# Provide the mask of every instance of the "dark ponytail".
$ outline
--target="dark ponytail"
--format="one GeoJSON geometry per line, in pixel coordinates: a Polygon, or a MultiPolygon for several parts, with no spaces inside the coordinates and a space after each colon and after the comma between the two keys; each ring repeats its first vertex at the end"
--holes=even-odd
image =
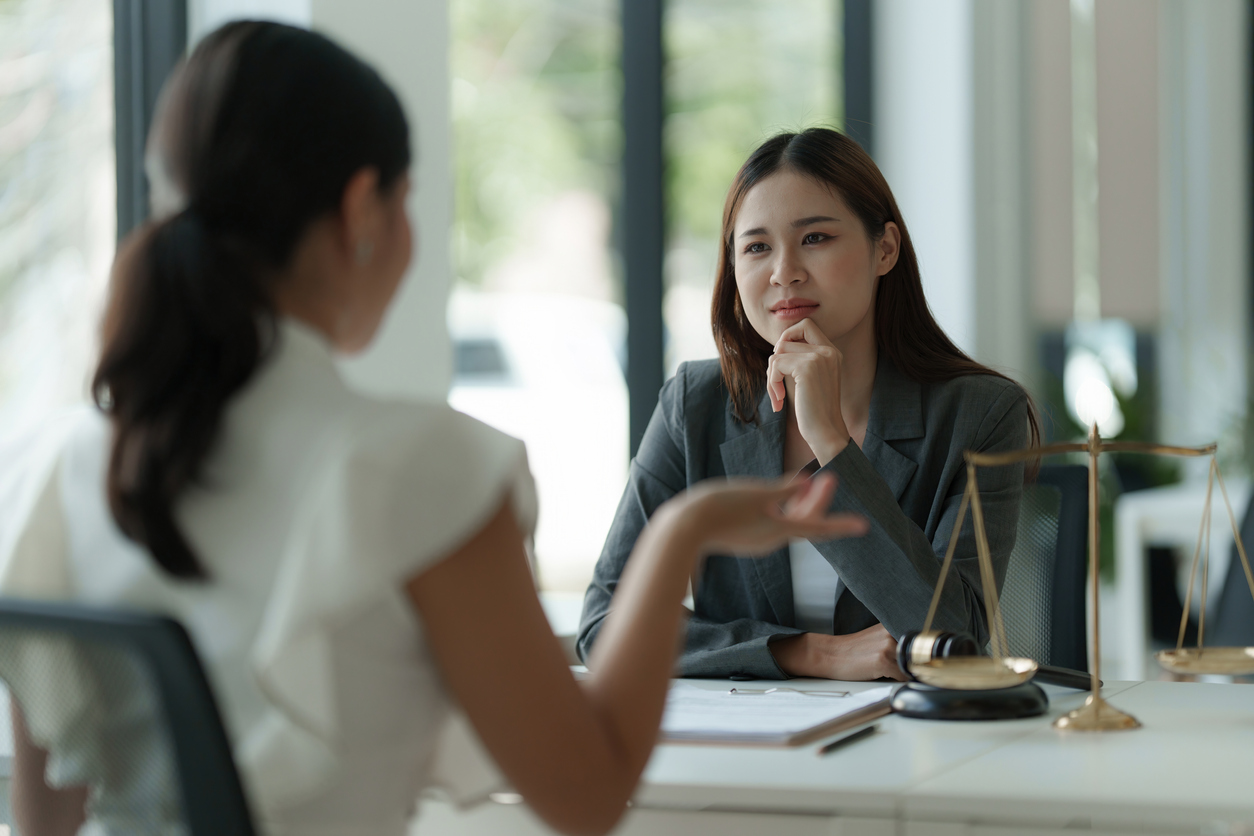
{"type": "Polygon", "coordinates": [[[174,501],[197,479],[217,437],[226,404],[252,376],[273,346],[276,330],[272,282],[290,260],[302,236],[315,219],[337,211],[348,179],[365,166],[377,169],[381,189],[391,187],[409,167],[408,128],[396,97],[373,70],[321,35],[273,23],[244,22],[227,25],[206,38],[169,81],[149,138],[149,168],[157,217],[125,240],[114,266],[100,361],[92,384],[96,402],[110,417],[114,433],[106,487],[112,514],[125,535],[148,548],[159,565],[172,576],[199,579],[206,574],[174,516],[174,501]]]}

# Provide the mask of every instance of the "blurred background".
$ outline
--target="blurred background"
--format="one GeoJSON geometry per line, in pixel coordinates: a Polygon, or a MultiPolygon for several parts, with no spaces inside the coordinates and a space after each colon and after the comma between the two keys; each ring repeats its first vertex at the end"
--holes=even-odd
{"type": "MultiPolygon", "coordinates": [[[[268,17],[325,31],[372,61],[398,90],[414,123],[417,262],[376,346],[343,367],[354,384],[379,395],[441,399],[526,441],[542,504],[534,548],[541,586],[552,600],[576,602],[590,575],[626,479],[629,458],[664,381],[685,360],[713,357],[709,305],[724,195],[739,165],[756,145],[778,131],[825,125],[848,131],[871,152],[895,191],[920,256],[929,303],[943,326],[965,351],[1021,381],[1037,398],[1050,440],[1072,439],[1094,421],[1106,437],[1197,444],[1216,440],[1239,514],[1248,495],[1252,309],[1250,256],[1251,2],[1244,0],[392,0],[0,0],[0,438],[19,438],[86,393],[107,274],[117,241],[146,216],[142,141],[161,81],[182,51],[226,19],[268,17]]],[[[1108,461],[1103,476],[1103,572],[1112,676],[1143,674],[1146,650],[1171,639],[1184,607],[1182,564],[1197,529],[1206,472],[1163,460],[1126,458],[1108,461]],[[1187,526],[1160,511],[1168,500],[1187,526]]],[[[1214,573],[1221,573],[1228,546],[1216,540],[1214,573]]]]}

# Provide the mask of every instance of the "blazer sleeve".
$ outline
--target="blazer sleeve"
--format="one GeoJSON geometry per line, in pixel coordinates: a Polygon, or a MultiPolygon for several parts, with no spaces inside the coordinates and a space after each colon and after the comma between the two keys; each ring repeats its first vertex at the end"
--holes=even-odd
{"type": "MultiPolygon", "coordinates": [[[[841,482],[832,502],[832,511],[852,511],[868,517],[872,527],[866,537],[816,544],[816,548],[829,560],[852,592],[895,637],[920,628],[930,604],[966,486],[965,465],[957,469],[945,492],[938,524],[931,538],[900,509],[891,490],[857,445],[852,443],[822,469],[836,474],[841,482]]],[[[956,547],[953,566],[945,582],[934,625],[936,629],[969,632],[983,645],[989,638],[971,512],[969,508],[956,547]]],[[[1001,586],[1016,537],[1024,473],[1023,464],[979,470],[980,497],[997,587],[1001,586]]],[[[954,439],[954,444],[989,453],[1020,449],[1027,444],[1027,396],[1016,386],[1006,386],[992,402],[972,435],[954,439]]]]}
{"type": "MultiPolygon", "coordinates": [[[[586,663],[609,610],[619,579],[639,535],[658,506],[707,474],[689,474],[685,455],[684,398],[684,375],[682,365],[680,372],[664,386],[629,473],[629,479],[585,597],[576,647],[578,657],[586,663]]],[[[693,615],[688,620],[685,642],[677,667],[678,676],[786,679],[767,646],[774,637],[796,635],[803,631],[746,618],[723,623],[693,615]]]]}

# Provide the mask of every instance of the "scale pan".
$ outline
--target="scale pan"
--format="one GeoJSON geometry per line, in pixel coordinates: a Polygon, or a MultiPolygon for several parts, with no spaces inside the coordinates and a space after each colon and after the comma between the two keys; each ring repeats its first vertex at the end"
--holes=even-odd
{"type": "Polygon", "coordinates": [[[1016,657],[995,658],[974,656],[958,656],[931,660],[927,663],[914,665],[910,671],[918,680],[933,687],[960,690],[990,690],[1006,688],[1026,682],[1033,677],[1038,668],[1038,663],[1032,659],[1016,657]]]}
{"type": "Polygon", "coordinates": [[[1245,675],[1254,674],[1254,647],[1207,647],[1160,651],[1155,656],[1160,665],[1169,672],[1182,674],[1245,675]]]}

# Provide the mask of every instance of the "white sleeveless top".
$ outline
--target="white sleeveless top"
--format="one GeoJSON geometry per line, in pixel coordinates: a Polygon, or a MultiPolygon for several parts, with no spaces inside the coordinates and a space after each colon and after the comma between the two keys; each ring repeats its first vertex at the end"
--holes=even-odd
{"type": "MultiPolygon", "coordinates": [[[[42,472],[33,464],[26,501],[0,505],[0,593],[157,611],[174,616],[188,628],[208,669],[258,823],[267,834],[403,834],[419,790],[430,783],[435,736],[450,712],[449,700],[424,638],[423,625],[402,586],[479,531],[507,495],[525,532],[534,527],[535,495],[522,444],[440,403],[390,403],[359,396],[343,385],[326,342],[304,326],[284,321],[275,354],[226,410],[221,435],[198,486],[180,499],[175,514],[210,579],[203,583],[174,581],[115,527],[103,493],[110,432],[102,416],[85,408],[69,422],[42,472]]],[[[56,754],[57,717],[27,717],[36,740],[56,754]]]]}

